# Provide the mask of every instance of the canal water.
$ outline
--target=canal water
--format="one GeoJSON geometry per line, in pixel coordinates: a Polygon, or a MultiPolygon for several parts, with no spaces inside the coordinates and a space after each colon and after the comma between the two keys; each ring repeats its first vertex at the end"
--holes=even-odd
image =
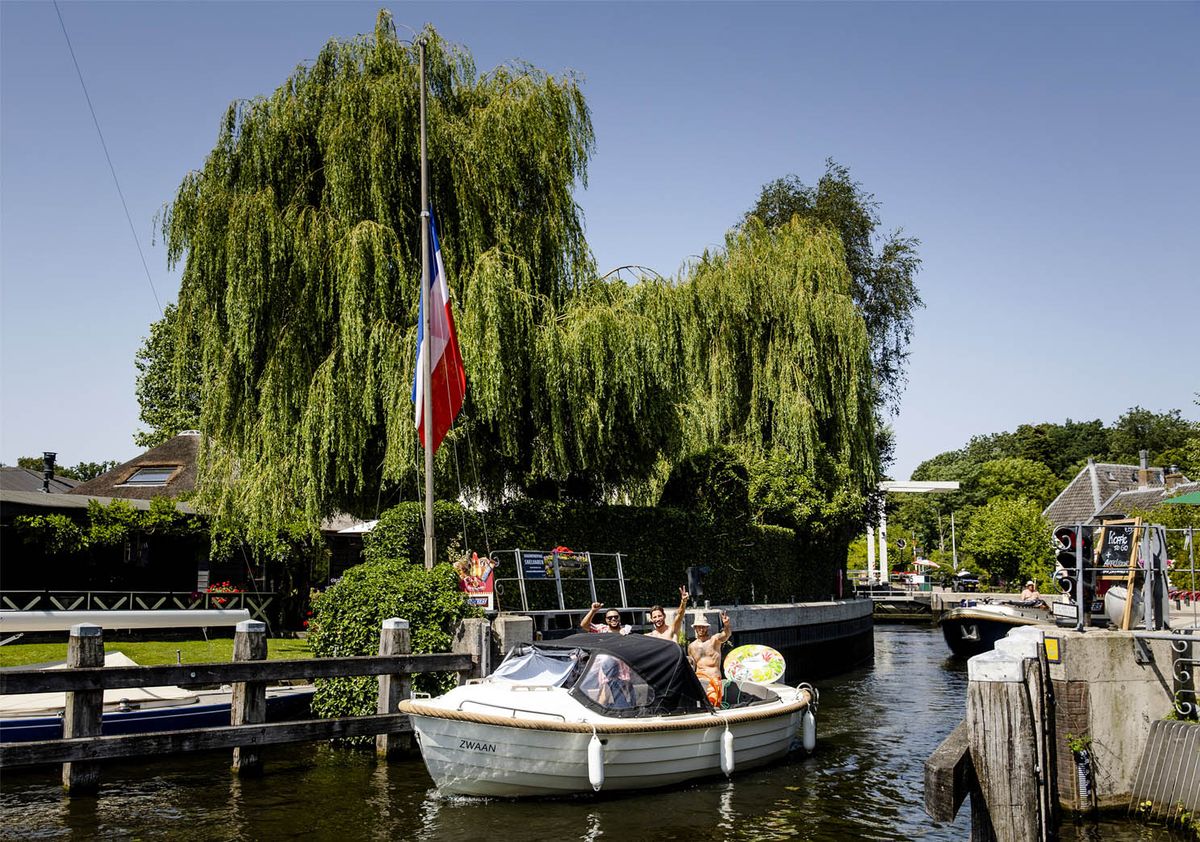
{"type": "MultiPolygon", "coordinates": [[[[967,806],[951,825],[935,825],[922,810],[924,760],[964,715],[966,663],[949,658],[940,634],[925,627],[876,626],[874,665],[819,683],[818,748],[813,755],[726,779],[712,779],[679,789],[594,799],[518,802],[438,798],[420,760],[377,765],[371,753],[316,745],[269,748],[262,778],[242,780],[230,775],[228,751],[105,767],[100,797],[67,799],[60,790],[57,769],[5,773],[0,781],[0,838],[9,839],[275,840],[284,839],[469,841],[474,840],[689,840],[966,840],[970,834],[967,806]]],[[[1062,839],[1107,842],[1184,839],[1168,831],[1120,821],[1063,826],[1062,839]]]]}

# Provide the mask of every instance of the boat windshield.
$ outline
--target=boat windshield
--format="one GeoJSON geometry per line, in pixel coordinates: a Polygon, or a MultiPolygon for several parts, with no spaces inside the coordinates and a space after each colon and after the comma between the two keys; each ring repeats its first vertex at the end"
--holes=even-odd
{"type": "Polygon", "coordinates": [[[655,702],[655,691],[643,678],[624,661],[610,654],[594,653],[573,692],[584,697],[606,712],[630,711],[653,706],[655,702]]]}
{"type": "Polygon", "coordinates": [[[514,649],[493,673],[490,680],[546,686],[563,686],[569,683],[578,663],[586,655],[580,650],[544,650],[523,647],[514,649]]]}

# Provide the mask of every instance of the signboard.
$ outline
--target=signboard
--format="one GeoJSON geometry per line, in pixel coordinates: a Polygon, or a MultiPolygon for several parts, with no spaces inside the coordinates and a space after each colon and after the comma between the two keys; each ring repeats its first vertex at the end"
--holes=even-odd
{"type": "Polygon", "coordinates": [[[1100,576],[1107,579],[1119,578],[1124,579],[1129,576],[1131,563],[1136,557],[1136,549],[1140,520],[1135,520],[1109,522],[1103,526],[1099,552],[1100,576]]]}
{"type": "Polygon", "coordinates": [[[532,551],[522,550],[521,555],[522,574],[525,579],[555,579],[555,565],[557,562],[558,576],[564,579],[579,578],[588,579],[590,560],[587,553],[566,551],[532,551]]]}
{"type": "Polygon", "coordinates": [[[525,579],[543,579],[553,577],[552,554],[541,551],[521,551],[520,561],[522,568],[522,574],[525,579]]]}
{"type": "Polygon", "coordinates": [[[478,553],[472,553],[471,558],[455,562],[453,566],[459,577],[459,589],[467,595],[468,604],[488,610],[494,610],[494,571],[498,563],[489,558],[479,558],[478,553]]]}

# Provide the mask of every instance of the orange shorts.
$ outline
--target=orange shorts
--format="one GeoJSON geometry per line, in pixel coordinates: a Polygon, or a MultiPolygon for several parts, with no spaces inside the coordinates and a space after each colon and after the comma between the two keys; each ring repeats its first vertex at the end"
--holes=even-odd
{"type": "Polygon", "coordinates": [[[700,681],[705,690],[708,700],[714,707],[720,708],[723,696],[723,683],[721,679],[706,673],[697,673],[697,677],[700,681]]]}

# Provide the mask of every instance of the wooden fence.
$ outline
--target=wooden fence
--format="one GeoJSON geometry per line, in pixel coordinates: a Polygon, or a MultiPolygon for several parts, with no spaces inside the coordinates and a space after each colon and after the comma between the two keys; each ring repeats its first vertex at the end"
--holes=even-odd
{"type": "Polygon", "coordinates": [[[0,672],[0,694],[66,692],[62,739],[0,744],[0,770],[29,765],[63,764],[63,787],[70,793],[95,792],[100,781],[97,761],[233,748],[233,771],[245,774],[262,770],[259,746],[349,737],[376,736],[376,752],[387,757],[411,747],[411,727],[407,715],[396,713],[399,701],[410,696],[411,674],[456,671],[460,681],[486,673],[488,654],[481,646],[491,636],[473,626],[487,621],[470,619],[455,638],[455,653],[411,655],[408,621],[394,618],[383,622],[378,656],[280,660],[267,661],[266,625],[258,620],[245,621],[237,625],[232,662],[160,666],[105,667],[102,631],[98,626],[82,624],[72,627],[68,651],[68,669],[54,671],[18,670],[0,672]],[[100,736],[104,689],[229,683],[233,689],[230,726],[110,736],[100,736]],[[346,677],[375,675],[380,680],[376,715],[266,723],[266,683],[279,680],[346,677]]]}

